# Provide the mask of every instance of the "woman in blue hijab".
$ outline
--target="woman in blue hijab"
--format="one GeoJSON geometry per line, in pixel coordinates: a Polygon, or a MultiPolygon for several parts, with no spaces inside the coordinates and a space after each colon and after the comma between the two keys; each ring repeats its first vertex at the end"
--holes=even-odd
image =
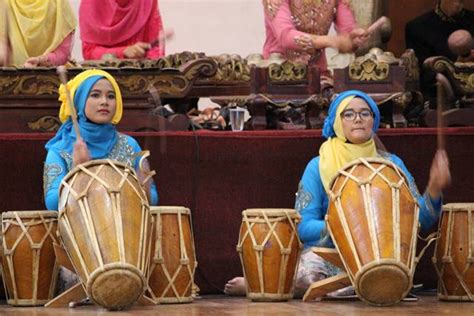
{"type": "Polygon", "coordinates": [[[301,215],[302,219],[298,227],[298,234],[306,249],[302,256],[299,277],[307,280],[296,285],[298,289],[305,290],[310,283],[335,274],[338,270],[308,249],[313,246],[333,247],[324,219],[328,209],[328,195],[330,182],[337,174],[341,167],[358,158],[365,157],[380,157],[391,161],[401,169],[407,177],[412,195],[416,198],[420,208],[419,219],[422,230],[429,229],[438,219],[442,204],[442,189],[448,185],[450,181],[449,162],[445,151],[438,151],[435,155],[430,172],[430,179],[424,194],[420,194],[413,178],[400,158],[377,147],[374,138],[380,122],[380,115],[377,105],[372,98],[363,92],[355,90],[350,90],[341,94],[331,103],[323,129],[323,135],[327,140],[321,145],[318,156],[312,159],[308,164],[301,179],[296,199],[295,208],[301,215]]]}
{"type": "MultiPolygon", "coordinates": [[[[341,272],[309,249],[314,246],[334,247],[326,227],[325,218],[328,206],[328,195],[330,181],[345,164],[362,157],[380,157],[391,161],[401,169],[407,177],[412,194],[417,199],[420,210],[420,222],[422,229],[429,229],[438,219],[442,204],[442,189],[450,183],[449,162],[445,151],[438,151],[433,161],[430,172],[430,179],[425,193],[420,195],[413,178],[400,158],[377,148],[374,138],[380,122],[380,115],[377,105],[372,98],[363,92],[355,90],[350,90],[341,94],[331,103],[322,133],[327,140],[321,145],[318,156],[312,159],[308,164],[301,179],[296,197],[295,209],[299,212],[302,218],[298,226],[298,234],[305,247],[300,260],[295,291],[295,296],[301,297],[312,283],[341,272]]],[[[245,294],[244,280],[240,277],[230,280],[226,285],[225,292],[229,294],[245,294]]],[[[353,293],[350,287],[332,295],[353,293]]]]}
{"type": "MultiPolygon", "coordinates": [[[[111,159],[137,167],[136,153],[141,151],[139,144],[132,137],[119,133],[114,126],[119,123],[122,116],[122,99],[119,87],[114,78],[106,72],[101,70],[88,70],[81,73],[67,83],[74,104],[81,136],[81,140],[77,140],[71,117],[71,110],[66,101],[66,88],[61,84],[59,91],[59,99],[62,103],[60,109],[59,118],[63,123],[55,136],[45,146],[48,152],[44,167],[44,193],[46,207],[51,210],[58,210],[59,185],[66,174],[75,166],[93,159],[111,159]]],[[[150,187],[150,204],[155,206],[158,202],[158,193],[153,182],[150,187]]]]}

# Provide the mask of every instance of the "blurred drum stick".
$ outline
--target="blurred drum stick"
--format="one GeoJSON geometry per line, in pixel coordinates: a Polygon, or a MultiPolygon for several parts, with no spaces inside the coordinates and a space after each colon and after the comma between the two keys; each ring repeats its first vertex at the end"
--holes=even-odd
{"type": "MultiPolygon", "coordinates": [[[[160,96],[158,90],[153,84],[149,84],[148,88],[148,92],[149,92],[154,102],[156,107],[155,108],[152,112],[151,119],[156,115],[158,116],[158,120],[162,117],[163,125],[163,126],[158,122],[158,130],[159,132],[164,131],[166,130],[165,125],[164,125],[167,119],[163,116],[161,116],[159,112],[163,107],[160,96]]],[[[160,148],[160,152],[163,154],[166,150],[166,136],[161,137],[160,148]]]]}
{"type": "Polygon", "coordinates": [[[367,28],[367,33],[371,34],[378,30],[380,28],[388,22],[388,18],[384,16],[383,16],[378,19],[371,25],[367,28]]]}
{"type": "Polygon", "coordinates": [[[174,37],[174,30],[172,29],[166,29],[168,30],[160,31],[158,38],[154,40],[151,42],[150,43],[151,48],[158,46],[161,43],[166,43],[166,42],[174,37]]]}
{"type": "Polygon", "coordinates": [[[453,97],[453,92],[450,84],[447,78],[439,72],[436,76],[437,84],[437,144],[438,150],[444,150],[445,148],[444,123],[444,117],[443,113],[444,109],[444,105],[447,99],[453,97]]]}
{"type": "Polygon", "coordinates": [[[76,135],[78,141],[82,139],[81,138],[79,127],[77,120],[77,115],[67,84],[67,71],[65,67],[63,66],[58,66],[57,68],[57,72],[61,82],[64,85],[66,93],[66,102],[71,112],[71,118],[76,135]]]}
{"type": "Polygon", "coordinates": [[[380,138],[377,134],[373,134],[373,138],[377,149],[379,149],[385,152],[388,152],[386,147],[380,138]]]}

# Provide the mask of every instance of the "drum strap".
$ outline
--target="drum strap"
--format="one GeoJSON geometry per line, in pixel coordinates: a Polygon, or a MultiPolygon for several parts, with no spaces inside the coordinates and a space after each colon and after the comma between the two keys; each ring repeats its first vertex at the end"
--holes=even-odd
{"type": "Polygon", "coordinates": [[[418,238],[428,243],[422,248],[422,249],[419,254],[415,259],[415,266],[417,265],[421,258],[424,254],[427,248],[435,241],[439,238],[439,236],[438,232],[433,232],[425,238],[421,237],[422,236],[418,235],[418,238]]]}

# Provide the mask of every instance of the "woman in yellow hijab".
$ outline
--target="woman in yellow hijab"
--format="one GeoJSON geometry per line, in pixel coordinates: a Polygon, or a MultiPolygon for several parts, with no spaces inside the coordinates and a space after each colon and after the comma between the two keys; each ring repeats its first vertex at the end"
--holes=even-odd
{"type": "Polygon", "coordinates": [[[76,18],[68,0],[7,0],[8,10],[8,24],[2,22],[0,28],[7,28],[7,30],[0,30],[0,33],[7,33],[12,51],[11,65],[30,67],[52,65],[61,65],[66,63],[70,56],[72,47],[74,31],[77,24],[76,18]]]}
{"type": "MultiPolygon", "coordinates": [[[[138,169],[137,153],[142,150],[135,139],[127,135],[119,133],[116,129],[116,125],[120,122],[122,115],[122,99],[119,87],[114,78],[108,72],[93,69],[82,72],[72,79],[67,84],[77,115],[77,119],[82,140],[77,139],[71,118],[71,112],[66,100],[66,89],[62,84],[59,89],[59,98],[61,105],[59,114],[62,124],[55,136],[45,146],[48,152],[44,166],[44,193],[46,207],[51,210],[58,210],[59,188],[61,181],[70,170],[77,165],[93,159],[110,159],[131,165],[138,169]]],[[[158,202],[158,195],[155,185],[151,182],[149,190],[150,204],[155,206],[158,202]]]]}
{"type": "MultiPolygon", "coordinates": [[[[300,182],[295,205],[296,210],[301,214],[302,220],[298,227],[298,233],[306,249],[315,246],[333,246],[325,226],[325,217],[328,205],[328,195],[330,181],[334,178],[341,167],[358,158],[365,157],[381,157],[391,161],[401,169],[407,176],[413,196],[417,199],[420,209],[420,222],[422,230],[430,228],[438,219],[442,204],[442,189],[446,187],[450,181],[449,162],[445,151],[438,151],[435,155],[431,167],[428,185],[423,195],[419,193],[413,178],[400,158],[377,148],[373,137],[378,129],[380,118],[380,114],[376,103],[366,94],[360,91],[352,90],[340,94],[331,104],[323,129],[323,136],[328,139],[320,147],[319,156],[312,159],[307,166],[300,182]]],[[[312,262],[308,265],[314,266],[329,267],[328,263],[310,251],[303,252],[302,261],[312,262]]],[[[311,270],[318,275],[332,276],[331,269],[317,272],[311,270]]],[[[310,284],[300,284],[300,288],[310,284]]],[[[304,263],[301,267],[304,271],[304,263]]]]}
{"type": "MultiPolygon", "coordinates": [[[[334,275],[339,272],[336,268],[312,252],[310,248],[314,246],[334,247],[325,227],[324,219],[328,208],[328,192],[330,182],[337,174],[341,167],[354,160],[363,157],[382,157],[391,161],[403,170],[408,179],[413,196],[417,198],[420,209],[420,221],[422,229],[427,229],[437,221],[442,205],[442,189],[450,183],[449,162],[445,151],[438,151],[435,156],[431,167],[429,183],[424,194],[420,195],[413,178],[400,158],[395,155],[382,151],[377,148],[373,137],[378,129],[380,118],[380,114],[376,103],[366,94],[360,91],[352,90],[341,94],[331,103],[323,129],[323,136],[328,140],[321,145],[318,156],[312,159],[308,164],[301,179],[296,199],[295,208],[303,217],[298,227],[298,234],[305,248],[300,260],[296,283],[295,296],[302,296],[310,284],[321,279],[334,275]]],[[[229,294],[245,294],[245,286],[243,278],[239,277],[231,280],[226,284],[225,292],[229,294]]],[[[341,290],[346,294],[351,293],[352,287],[341,290]]]]}

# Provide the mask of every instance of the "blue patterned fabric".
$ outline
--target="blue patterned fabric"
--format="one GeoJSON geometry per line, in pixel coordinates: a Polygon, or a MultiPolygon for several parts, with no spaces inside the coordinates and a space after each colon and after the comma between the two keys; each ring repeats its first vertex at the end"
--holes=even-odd
{"type": "MultiPolygon", "coordinates": [[[[62,180],[65,176],[73,167],[71,154],[64,151],[60,152],[53,150],[49,150],[46,158],[43,178],[45,203],[48,210],[58,210],[59,191],[59,187],[62,180]]],[[[111,159],[132,166],[137,170],[139,159],[136,154],[142,150],[136,140],[130,136],[118,133],[118,140],[108,154],[100,159],[111,159]]],[[[157,189],[154,182],[151,187],[151,198],[150,205],[157,205],[159,198],[157,189]]]]}

